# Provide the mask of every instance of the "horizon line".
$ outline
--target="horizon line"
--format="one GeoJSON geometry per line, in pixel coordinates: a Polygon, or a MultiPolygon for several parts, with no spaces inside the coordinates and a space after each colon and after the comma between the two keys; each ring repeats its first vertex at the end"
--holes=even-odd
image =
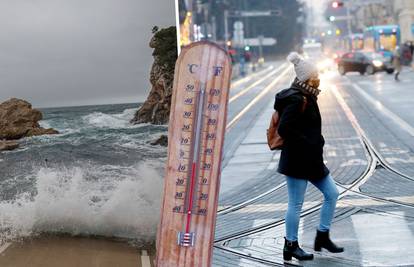
{"type": "Polygon", "coordinates": [[[33,106],[33,108],[40,109],[44,109],[59,108],[63,108],[80,107],[97,106],[114,105],[120,105],[135,104],[139,104],[137,105],[144,103],[142,102],[127,102],[123,103],[115,103],[97,104],[91,104],[73,105],[55,106],[44,106],[40,107],[36,106],[33,106]]]}

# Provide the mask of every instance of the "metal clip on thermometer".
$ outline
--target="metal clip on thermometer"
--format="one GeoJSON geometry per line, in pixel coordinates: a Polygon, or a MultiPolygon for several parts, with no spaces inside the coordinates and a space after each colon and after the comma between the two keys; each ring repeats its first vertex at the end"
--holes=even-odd
{"type": "Polygon", "coordinates": [[[157,244],[157,266],[211,266],[211,261],[217,205],[222,155],[231,72],[231,62],[225,51],[216,45],[208,42],[197,42],[183,49],[176,63],[175,75],[169,129],[169,139],[168,158],[164,189],[161,219],[158,231],[157,244]]]}

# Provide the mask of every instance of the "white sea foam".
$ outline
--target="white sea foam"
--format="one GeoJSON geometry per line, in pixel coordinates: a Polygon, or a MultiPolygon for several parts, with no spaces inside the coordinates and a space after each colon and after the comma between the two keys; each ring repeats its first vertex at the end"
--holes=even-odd
{"type": "Polygon", "coordinates": [[[66,169],[51,169],[43,168],[38,171],[36,177],[36,187],[37,193],[33,198],[27,193],[22,195],[16,200],[12,202],[0,202],[0,243],[6,239],[27,236],[40,232],[107,236],[150,240],[154,239],[158,221],[162,187],[162,164],[148,161],[133,167],[107,166],[66,169]],[[104,177],[98,179],[89,177],[97,177],[101,173],[105,173],[104,177]]]}
{"type": "Polygon", "coordinates": [[[39,120],[39,125],[44,128],[49,129],[47,128],[52,128],[49,122],[50,121],[45,120],[41,120],[40,122],[39,120]]]}
{"type": "Polygon", "coordinates": [[[122,112],[123,113],[117,114],[110,114],[99,112],[94,112],[85,116],[82,117],[85,123],[86,123],[95,127],[106,128],[124,128],[131,127],[130,121],[133,117],[135,112],[136,112],[136,109],[127,109],[122,112]]]}
{"type": "Polygon", "coordinates": [[[114,144],[114,145],[125,148],[130,149],[142,150],[143,149],[150,149],[155,152],[155,151],[159,152],[164,153],[166,154],[166,150],[167,148],[162,146],[156,145],[151,145],[151,142],[156,140],[160,138],[161,135],[163,135],[167,134],[166,130],[165,132],[157,133],[140,133],[132,135],[123,135],[119,136],[117,141],[114,144]]]}

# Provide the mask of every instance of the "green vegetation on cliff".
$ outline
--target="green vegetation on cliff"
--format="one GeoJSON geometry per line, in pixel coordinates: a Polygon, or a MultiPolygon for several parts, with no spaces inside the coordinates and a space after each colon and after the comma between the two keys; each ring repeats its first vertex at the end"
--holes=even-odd
{"type": "Polygon", "coordinates": [[[150,74],[150,82],[152,86],[151,90],[147,99],[137,112],[131,122],[135,124],[140,123],[164,124],[168,122],[170,110],[173,84],[175,63],[177,58],[177,46],[176,27],[171,27],[159,30],[157,26],[152,29],[154,34],[150,42],[149,46],[154,49],[153,54],[154,60],[150,74]]]}

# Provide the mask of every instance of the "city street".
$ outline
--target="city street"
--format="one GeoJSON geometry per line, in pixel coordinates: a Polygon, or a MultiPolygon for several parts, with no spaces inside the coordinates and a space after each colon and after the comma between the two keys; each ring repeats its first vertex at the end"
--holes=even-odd
{"type": "Polygon", "coordinates": [[[319,219],[319,211],[324,196],[312,185],[308,185],[300,226],[299,242],[304,249],[315,254],[314,261],[283,261],[282,252],[285,232],[284,217],[287,206],[287,194],[285,178],[276,171],[280,152],[270,152],[266,142],[266,132],[272,112],[275,93],[289,86],[294,77],[293,67],[285,61],[268,63],[258,72],[233,83],[229,106],[221,183],[219,209],[216,226],[214,266],[389,266],[414,266],[412,247],[414,243],[414,117],[412,110],[414,103],[414,72],[408,67],[404,68],[400,76],[401,82],[394,81],[394,76],[384,72],[363,76],[358,73],[349,73],[345,76],[339,76],[335,66],[321,75],[321,93],[318,100],[322,116],[322,125],[325,141],[324,157],[339,190],[340,195],[331,232],[332,239],[345,248],[345,253],[313,252],[313,243],[319,219]]]}

